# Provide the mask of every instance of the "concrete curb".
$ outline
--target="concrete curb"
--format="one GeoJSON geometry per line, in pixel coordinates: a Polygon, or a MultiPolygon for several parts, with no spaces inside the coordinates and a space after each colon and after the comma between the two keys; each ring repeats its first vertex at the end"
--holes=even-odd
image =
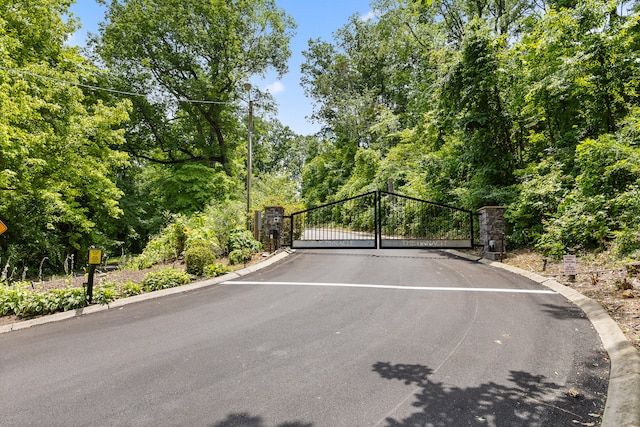
{"type": "Polygon", "coordinates": [[[611,365],[607,397],[601,427],[640,427],[640,354],[627,339],[618,326],[600,304],[572,289],[546,277],[512,266],[461,253],[454,250],[447,250],[448,253],[493,267],[503,269],[528,278],[559,293],[583,310],[599,335],[605,350],[609,356],[611,365]]]}
{"type": "Polygon", "coordinates": [[[244,276],[271,265],[287,257],[292,251],[278,252],[261,262],[252,266],[230,273],[210,279],[201,280],[185,285],[124,298],[116,300],[106,305],[92,305],[78,309],[53,314],[0,326],[0,334],[29,328],[35,326],[64,320],[84,315],[108,310],[143,301],[149,300],[211,286],[227,281],[244,276]]]}

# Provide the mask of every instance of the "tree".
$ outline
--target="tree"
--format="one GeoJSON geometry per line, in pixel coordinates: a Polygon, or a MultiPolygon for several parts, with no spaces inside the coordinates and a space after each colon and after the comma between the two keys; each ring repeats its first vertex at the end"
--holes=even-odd
{"type": "Polygon", "coordinates": [[[500,191],[489,190],[493,188],[507,187],[513,183],[513,172],[516,166],[516,158],[511,136],[511,120],[505,105],[500,72],[501,68],[499,53],[501,39],[495,40],[479,20],[468,30],[462,48],[460,60],[450,72],[449,77],[441,94],[442,112],[452,123],[451,131],[459,134],[461,142],[459,163],[468,163],[471,175],[469,182],[464,184],[469,186],[468,206],[476,208],[483,204],[505,203],[500,198],[500,191]]]}
{"type": "Polygon", "coordinates": [[[194,162],[212,168],[219,164],[228,176],[234,177],[234,163],[240,137],[239,132],[238,103],[245,84],[253,74],[264,75],[270,68],[281,74],[286,72],[293,21],[285,12],[277,8],[274,0],[235,0],[225,1],[177,0],[113,0],[108,4],[107,21],[100,26],[100,35],[93,38],[91,45],[123,90],[148,95],[133,98],[134,106],[132,125],[127,131],[127,150],[136,157],[167,165],[178,165],[194,162]]]}
{"type": "Polygon", "coordinates": [[[65,38],[76,28],[73,20],[64,22],[60,17],[66,13],[70,2],[63,0],[0,0],[0,194],[0,216],[10,229],[0,238],[0,254],[5,262],[22,263],[21,268],[36,265],[46,256],[59,270],[66,255],[82,253],[90,244],[110,244],[108,232],[113,220],[123,213],[117,202],[123,194],[115,183],[115,170],[128,162],[128,156],[117,149],[124,141],[120,125],[128,119],[129,101],[113,103],[86,96],[77,84],[90,83],[95,69],[73,49],[64,44],[65,38]]]}

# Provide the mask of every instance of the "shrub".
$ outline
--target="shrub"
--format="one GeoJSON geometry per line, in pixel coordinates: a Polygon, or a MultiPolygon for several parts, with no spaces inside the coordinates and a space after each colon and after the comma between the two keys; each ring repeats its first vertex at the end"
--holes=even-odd
{"type": "Polygon", "coordinates": [[[215,263],[207,265],[204,269],[204,276],[209,278],[212,277],[216,277],[227,273],[231,270],[223,264],[221,263],[215,263]]]}
{"type": "Polygon", "coordinates": [[[44,292],[37,292],[30,289],[30,284],[26,282],[20,282],[10,286],[0,285],[0,315],[16,315],[22,317],[29,317],[80,308],[86,306],[86,300],[84,288],[76,288],[54,289],[44,292]]]}
{"type": "Polygon", "coordinates": [[[180,286],[189,283],[191,280],[191,275],[185,272],[171,268],[165,268],[154,272],[148,273],[143,280],[142,285],[146,291],[152,291],[180,286]]]}
{"type": "Polygon", "coordinates": [[[223,245],[229,240],[229,236],[240,224],[244,224],[246,220],[245,206],[242,202],[238,202],[226,201],[226,202],[208,206],[201,216],[202,220],[206,222],[208,228],[213,234],[217,243],[223,245]]]}
{"type": "Polygon", "coordinates": [[[12,286],[8,286],[5,282],[4,284],[0,284],[0,315],[11,315],[16,313],[16,310],[20,303],[25,297],[27,290],[25,289],[25,284],[21,283],[17,283],[12,286]]]}
{"type": "Polygon", "coordinates": [[[568,247],[579,249],[603,249],[613,240],[615,253],[619,256],[631,254],[638,250],[640,243],[636,234],[640,227],[640,221],[637,213],[640,208],[640,151],[623,142],[618,141],[609,135],[604,135],[595,140],[589,139],[580,143],[576,149],[576,175],[574,188],[559,201],[557,211],[545,224],[545,232],[535,246],[546,254],[558,256],[568,247]]]}
{"type": "Polygon", "coordinates": [[[49,297],[52,300],[58,299],[57,305],[54,309],[53,303],[51,306],[52,310],[49,312],[72,310],[86,306],[86,296],[84,288],[65,288],[63,289],[53,289],[48,291],[49,297]]]}
{"type": "Polygon", "coordinates": [[[563,199],[568,191],[567,186],[572,184],[573,179],[565,174],[561,164],[544,160],[539,163],[530,165],[520,173],[519,183],[516,187],[518,191],[518,197],[505,212],[505,218],[510,224],[512,229],[509,238],[511,242],[517,245],[527,245],[536,242],[544,232],[543,224],[553,218],[557,211],[558,201],[563,199]]]}
{"type": "Polygon", "coordinates": [[[124,297],[128,297],[138,295],[142,293],[143,292],[143,288],[141,284],[136,283],[132,282],[128,282],[124,283],[120,283],[120,291],[122,296],[124,297]]]}
{"type": "Polygon", "coordinates": [[[186,269],[187,273],[199,276],[203,275],[206,267],[215,261],[215,254],[212,250],[210,245],[200,242],[189,246],[185,251],[184,256],[184,260],[186,264],[186,269]]]}
{"type": "MultiPolygon", "coordinates": [[[[18,282],[10,286],[0,283],[0,316],[15,315],[22,317],[30,317],[81,308],[87,306],[87,298],[85,289],[80,287],[69,287],[61,289],[51,289],[45,292],[41,292],[31,289],[32,285],[27,282],[18,282]]],[[[106,282],[94,287],[92,302],[99,304],[107,304],[121,297],[137,295],[142,292],[142,285],[131,282],[124,283],[106,282]]]]}
{"type": "Polygon", "coordinates": [[[153,238],[147,245],[141,254],[133,259],[127,266],[131,268],[141,270],[162,262],[176,259],[181,256],[186,244],[188,228],[186,224],[187,220],[183,215],[175,215],[169,225],[166,226],[159,235],[153,238]]]}
{"type": "Polygon", "coordinates": [[[98,304],[107,304],[115,300],[120,296],[118,284],[113,282],[106,282],[94,288],[92,302],[98,304]]]}
{"type": "Polygon", "coordinates": [[[247,261],[251,258],[252,251],[249,249],[237,249],[230,252],[229,257],[229,265],[235,265],[243,263],[247,261]]]}
{"type": "Polygon", "coordinates": [[[260,242],[256,241],[250,231],[240,228],[236,228],[230,232],[227,245],[229,252],[232,252],[238,250],[248,250],[250,254],[260,251],[261,246],[260,242]]]}

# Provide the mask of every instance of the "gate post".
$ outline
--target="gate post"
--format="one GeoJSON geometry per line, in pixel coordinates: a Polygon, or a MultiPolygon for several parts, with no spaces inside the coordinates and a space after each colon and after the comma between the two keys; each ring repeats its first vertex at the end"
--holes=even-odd
{"type": "Polygon", "coordinates": [[[498,256],[501,260],[503,255],[506,252],[505,247],[505,234],[506,228],[504,218],[505,207],[499,206],[486,206],[478,209],[479,217],[479,228],[480,239],[483,246],[483,256],[494,261],[498,256]]]}
{"type": "Polygon", "coordinates": [[[263,234],[262,238],[263,248],[272,252],[277,250],[283,245],[284,229],[284,208],[279,206],[264,207],[265,212],[263,222],[263,234]]]}

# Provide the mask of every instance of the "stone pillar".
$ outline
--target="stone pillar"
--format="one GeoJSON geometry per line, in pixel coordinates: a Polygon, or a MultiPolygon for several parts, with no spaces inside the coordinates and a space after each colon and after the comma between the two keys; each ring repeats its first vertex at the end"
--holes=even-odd
{"type": "Polygon", "coordinates": [[[264,207],[263,227],[262,228],[263,233],[262,238],[263,249],[267,250],[271,252],[278,250],[283,244],[284,230],[284,208],[279,206],[264,207]]]}
{"type": "Polygon", "coordinates": [[[478,210],[479,216],[480,238],[483,248],[484,256],[494,260],[506,251],[504,244],[505,234],[506,228],[504,218],[504,214],[505,208],[498,206],[485,206],[478,210]]]}

